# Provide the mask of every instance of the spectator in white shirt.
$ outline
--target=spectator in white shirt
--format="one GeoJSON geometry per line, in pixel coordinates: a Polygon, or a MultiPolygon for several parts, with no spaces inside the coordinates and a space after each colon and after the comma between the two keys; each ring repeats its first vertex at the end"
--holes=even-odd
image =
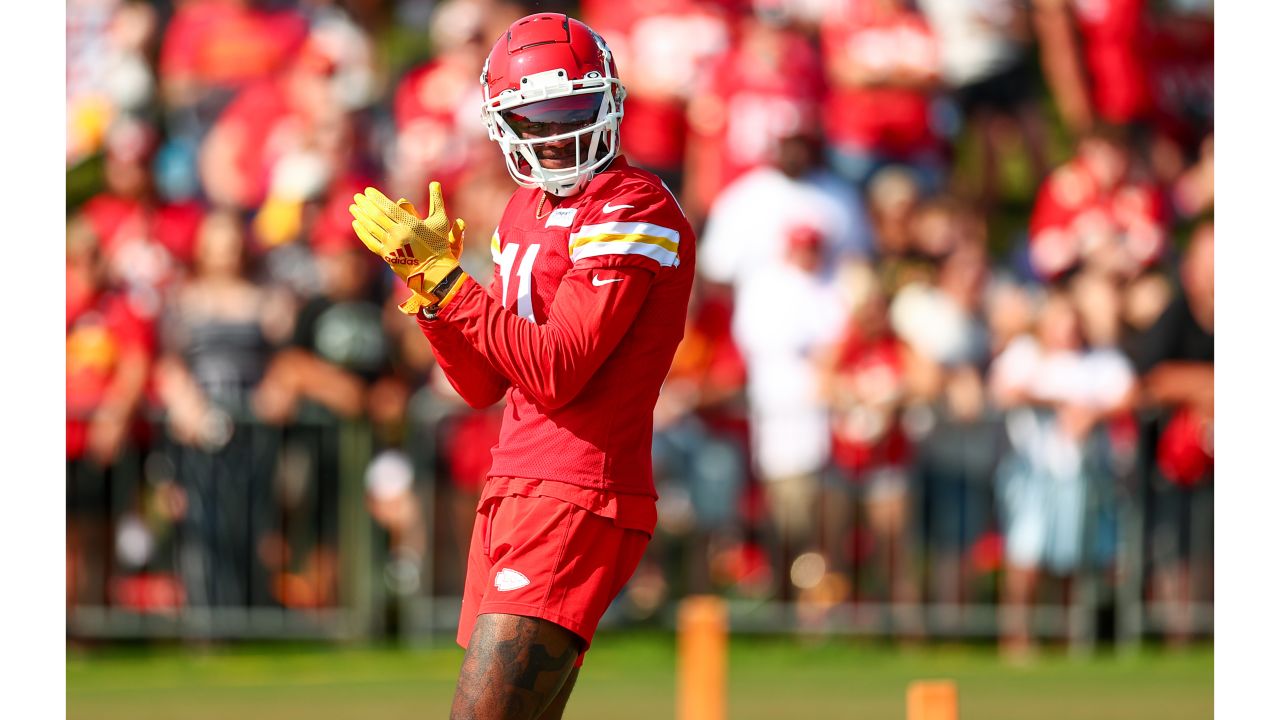
{"type": "Polygon", "coordinates": [[[746,367],[752,457],[762,483],[777,544],[775,552],[783,599],[792,592],[786,579],[796,556],[821,542],[816,520],[822,486],[821,475],[830,460],[830,426],[826,406],[821,396],[814,355],[837,339],[848,316],[844,296],[825,268],[824,235],[810,226],[798,225],[782,238],[784,260],[766,273],[756,273],[742,279],[737,286],[738,301],[734,309],[733,336],[742,353],[746,367]]]}
{"type": "Polygon", "coordinates": [[[997,472],[997,484],[1003,517],[1007,567],[1003,592],[1002,647],[1011,657],[1021,658],[1031,651],[1030,606],[1042,570],[1069,580],[1081,563],[1085,541],[1084,532],[1089,481],[1101,480],[1106,471],[1097,461],[1105,458],[1104,437],[1095,431],[1103,421],[1128,405],[1134,385],[1134,374],[1126,357],[1113,347],[1090,348],[1084,344],[1079,313],[1067,294],[1053,293],[1041,308],[1034,337],[1026,335],[1013,339],[992,364],[989,381],[995,404],[1005,409],[1009,446],[997,472]]]}

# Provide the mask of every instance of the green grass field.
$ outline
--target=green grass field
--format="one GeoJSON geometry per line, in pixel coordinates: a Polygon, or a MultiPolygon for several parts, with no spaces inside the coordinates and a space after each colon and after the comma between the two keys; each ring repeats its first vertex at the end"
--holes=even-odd
{"type": "MultiPolygon", "coordinates": [[[[904,719],[905,689],[911,679],[950,678],[958,682],[962,720],[1202,720],[1213,716],[1213,653],[1209,646],[1175,654],[1148,652],[1124,658],[1101,655],[1085,661],[1047,653],[1029,666],[1014,667],[999,660],[990,649],[965,647],[898,650],[864,642],[837,640],[806,644],[797,640],[735,637],[730,650],[729,715],[735,720],[810,718],[904,719]]],[[[446,718],[461,653],[457,648],[410,650],[373,648],[355,649],[261,645],[194,652],[181,649],[67,650],[67,717],[74,720],[157,719],[304,720],[446,718]]],[[[566,717],[636,720],[673,716],[675,641],[664,635],[605,632],[591,651],[566,717]]]]}

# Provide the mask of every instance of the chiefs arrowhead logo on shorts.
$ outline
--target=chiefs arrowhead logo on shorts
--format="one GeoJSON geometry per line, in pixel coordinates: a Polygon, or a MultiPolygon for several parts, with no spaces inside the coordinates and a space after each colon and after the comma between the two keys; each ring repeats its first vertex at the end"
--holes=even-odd
{"type": "Polygon", "coordinates": [[[497,590],[504,592],[514,590],[529,585],[530,581],[525,575],[519,572],[508,568],[504,568],[495,576],[494,585],[497,590]]]}
{"type": "Polygon", "coordinates": [[[388,264],[416,265],[417,261],[413,254],[411,247],[407,246],[403,246],[398,248],[384,258],[388,264]]]}

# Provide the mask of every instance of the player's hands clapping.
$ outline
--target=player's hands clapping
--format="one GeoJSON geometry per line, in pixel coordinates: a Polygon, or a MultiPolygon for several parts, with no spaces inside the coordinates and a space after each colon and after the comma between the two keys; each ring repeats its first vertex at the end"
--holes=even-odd
{"type": "Polygon", "coordinates": [[[352,227],[365,245],[389,264],[416,294],[425,295],[457,266],[466,224],[460,219],[450,220],[445,210],[440,184],[432,181],[429,191],[429,207],[425,217],[420,217],[415,207],[405,199],[395,203],[375,188],[370,187],[355,195],[349,211],[353,217],[352,227]]]}

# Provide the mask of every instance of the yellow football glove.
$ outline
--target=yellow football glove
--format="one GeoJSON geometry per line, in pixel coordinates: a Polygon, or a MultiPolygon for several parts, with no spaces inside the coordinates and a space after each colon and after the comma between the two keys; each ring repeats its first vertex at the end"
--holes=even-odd
{"type": "MultiPolygon", "coordinates": [[[[408,315],[416,315],[424,308],[428,308],[434,305],[441,306],[451,298],[459,285],[460,277],[445,297],[437,302],[434,297],[428,298],[413,291],[398,307],[401,312],[408,315]]],[[[450,233],[450,252],[455,260],[460,260],[463,248],[465,222],[458,217],[454,222],[454,227],[450,233]]],[[[412,202],[402,197],[395,202],[397,206],[416,217],[421,217],[412,202]]]]}
{"type": "MultiPolygon", "coordinates": [[[[464,233],[466,224],[461,218],[456,218],[449,234],[450,252],[455,260],[460,260],[463,248],[464,233]]],[[[421,218],[421,216],[412,202],[402,197],[396,201],[396,205],[405,211],[417,218],[421,218]]]]}
{"type": "Polygon", "coordinates": [[[357,193],[349,210],[353,218],[352,226],[360,240],[373,252],[379,255],[405,282],[415,295],[400,309],[414,315],[421,307],[442,306],[453,297],[465,276],[458,263],[465,227],[461,219],[449,220],[445,210],[439,182],[431,182],[429,190],[429,209],[426,218],[420,218],[412,204],[405,201],[394,203],[375,188],[366,188],[364,193],[357,193]]]}

